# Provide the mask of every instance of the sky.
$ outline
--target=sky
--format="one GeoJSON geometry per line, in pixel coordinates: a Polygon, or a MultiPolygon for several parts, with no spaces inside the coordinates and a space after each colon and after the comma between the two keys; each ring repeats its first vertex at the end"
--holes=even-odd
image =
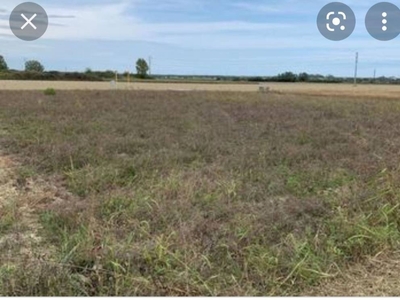
{"type": "Polygon", "coordinates": [[[359,76],[372,77],[376,68],[377,76],[391,76],[400,77],[400,36],[394,40],[384,42],[373,39],[365,29],[365,18],[367,11],[378,1],[364,0],[354,0],[342,1],[354,10],[357,20],[356,29],[350,37],[342,41],[336,42],[325,39],[319,32],[316,23],[318,12],[330,1],[314,0],[130,0],[43,0],[34,1],[45,9],[50,17],[49,28],[43,37],[33,42],[21,41],[14,36],[9,28],[8,19],[12,10],[23,1],[0,0],[0,55],[4,56],[10,68],[23,69],[25,59],[36,59],[42,62],[47,70],[80,71],[90,68],[96,70],[134,71],[136,59],[152,57],[152,74],[271,76],[287,71],[353,77],[355,52],[359,52],[359,76]]]}

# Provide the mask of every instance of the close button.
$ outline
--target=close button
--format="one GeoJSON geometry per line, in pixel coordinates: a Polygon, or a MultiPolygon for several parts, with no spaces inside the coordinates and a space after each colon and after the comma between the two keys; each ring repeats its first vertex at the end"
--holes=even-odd
{"type": "Polygon", "coordinates": [[[48,16],[45,10],[39,5],[35,3],[31,2],[27,2],[19,5],[13,10],[10,16],[9,23],[11,29],[15,36],[22,40],[27,41],[33,41],[38,39],[43,36],[46,31],[48,27],[48,16]]]}

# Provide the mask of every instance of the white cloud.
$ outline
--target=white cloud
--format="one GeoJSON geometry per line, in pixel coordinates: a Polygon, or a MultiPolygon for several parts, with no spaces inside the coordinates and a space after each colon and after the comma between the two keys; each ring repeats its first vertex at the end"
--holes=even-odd
{"type": "Polygon", "coordinates": [[[87,10],[83,9],[67,11],[63,13],[73,14],[76,18],[72,20],[64,21],[65,28],[50,28],[45,38],[58,39],[88,39],[131,40],[139,39],[148,40],[156,40],[163,37],[167,34],[177,35],[178,34],[203,34],[220,32],[259,31],[264,31],[279,28],[287,28],[291,26],[284,24],[262,23],[255,23],[239,21],[211,22],[180,22],[176,23],[172,22],[164,23],[146,23],[137,18],[124,14],[125,4],[111,5],[105,7],[92,7],[87,10]]]}

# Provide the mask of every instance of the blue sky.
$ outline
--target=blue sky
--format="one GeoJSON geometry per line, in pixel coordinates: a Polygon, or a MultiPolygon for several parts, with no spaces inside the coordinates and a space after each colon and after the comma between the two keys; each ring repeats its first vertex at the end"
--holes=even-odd
{"type": "Polygon", "coordinates": [[[240,75],[273,75],[286,71],[317,73],[328,75],[353,76],[354,56],[357,50],[360,54],[359,76],[371,77],[376,67],[378,76],[384,75],[400,77],[400,36],[395,40],[384,42],[373,39],[365,29],[364,21],[367,10],[379,1],[363,0],[342,1],[353,9],[357,18],[357,26],[352,36],[342,42],[332,42],[321,36],[316,25],[317,13],[330,1],[312,0],[119,0],[41,0],[35,1],[45,8],[50,17],[50,27],[42,38],[34,42],[23,42],[14,37],[8,27],[8,16],[12,9],[23,1],[3,0],[0,4],[0,55],[5,56],[10,68],[23,69],[24,59],[38,59],[50,70],[83,70],[88,67],[93,69],[132,70],[138,57],[152,57],[153,74],[240,75]]]}

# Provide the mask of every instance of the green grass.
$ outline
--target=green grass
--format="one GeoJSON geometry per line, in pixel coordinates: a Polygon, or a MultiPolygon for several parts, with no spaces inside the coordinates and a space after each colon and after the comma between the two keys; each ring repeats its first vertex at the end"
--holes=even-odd
{"type": "MultiPolygon", "coordinates": [[[[27,179],[40,176],[54,183],[61,190],[66,189],[73,194],[59,206],[43,205],[36,210],[42,226],[43,246],[55,248],[51,258],[32,265],[26,274],[24,265],[0,269],[0,295],[131,295],[300,295],[325,279],[336,276],[350,265],[380,252],[398,250],[400,238],[399,174],[397,150],[400,145],[397,133],[400,129],[400,103],[395,101],[309,97],[239,93],[123,92],[60,92],[49,99],[43,99],[39,92],[0,92],[0,122],[8,133],[0,138],[7,151],[18,154],[24,165],[18,176],[27,179]]],[[[11,215],[0,222],[7,228],[11,215]]]]}
{"type": "Polygon", "coordinates": [[[15,202],[12,202],[2,205],[0,215],[0,234],[5,234],[9,232],[17,223],[18,219],[16,204],[15,202]]]}
{"type": "Polygon", "coordinates": [[[44,90],[43,93],[44,95],[48,96],[52,96],[56,95],[56,92],[54,88],[48,88],[44,90]]]}

